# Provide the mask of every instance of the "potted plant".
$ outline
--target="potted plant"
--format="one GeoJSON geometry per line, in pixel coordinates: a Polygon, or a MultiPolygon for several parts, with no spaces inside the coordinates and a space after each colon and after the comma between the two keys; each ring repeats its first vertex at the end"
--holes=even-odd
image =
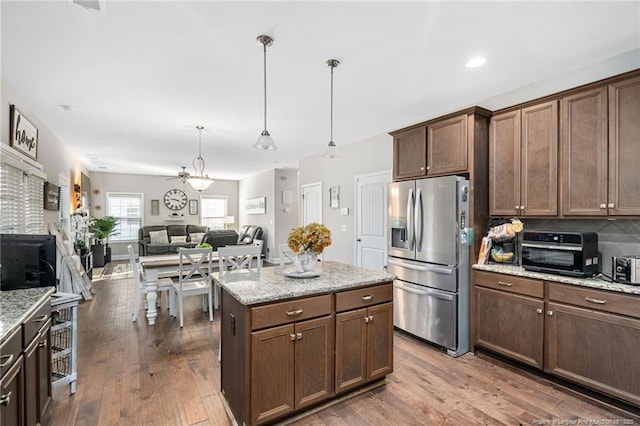
{"type": "Polygon", "coordinates": [[[94,220],[90,228],[91,231],[95,240],[95,244],[92,246],[92,250],[94,257],[93,261],[95,266],[103,266],[110,261],[110,248],[108,247],[109,237],[119,234],[116,230],[118,219],[111,216],[106,216],[94,220]]]}

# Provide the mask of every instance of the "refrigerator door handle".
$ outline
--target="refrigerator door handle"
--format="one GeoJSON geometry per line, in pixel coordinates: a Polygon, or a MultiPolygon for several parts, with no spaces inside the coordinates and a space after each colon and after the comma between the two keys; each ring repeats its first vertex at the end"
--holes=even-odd
{"type": "Polygon", "coordinates": [[[413,228],[414,222],[414,217],[412,216],[414,203],[413,196],[413,189],[409,189],[409,192],[407,198],[407,236],[409,244],[409,250],[414,250],[414,226],[413,228]]]}
{"type": "Polygon", "coordinates": [[[387,263],[409,269],[426,272],[432,272],[449,275],[453,275],[453,269],[446,268],[434,266],[421,266],[413,264],[406,263],[389,258],[387,263]]]}
{"type": "Polygon", "coordinates": [[[451,295],[441,294],[443,293],[430,290],[423,290],[425,291],[415,289],[404,285],[396,281],[394,284],[397,288],[410,293],[427,296],[443,300],[451,301],[455,298],[451,295]]]}
{"type": "Polygon", "coordinates": [[[416,245],[417,251],[422,251],[423,231],[423,213],[424,215],[423,205],[422,188],[417,189],[415,204],[414,209],[415,209],[414,216],[415,225],[416,245]]]}

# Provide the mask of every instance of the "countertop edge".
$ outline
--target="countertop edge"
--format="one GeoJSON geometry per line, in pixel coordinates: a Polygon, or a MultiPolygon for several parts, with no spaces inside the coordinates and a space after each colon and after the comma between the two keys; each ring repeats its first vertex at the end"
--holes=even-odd
{"type": "MultiPolygon", "coordinates": [[[[14,320],[10,326],[6,328],[6,331],[2,331],[2,335],[0,335],[0,343],[4,342],[6,338],[12,335],[16,329],[20,327],[25,320],[32,314],[36,311],[50,299],[51,295],[56,292],[56,287],[51,286],[47,292],[38,299],[35,303],[31,304],[29,308],[24,311],[21,316],[14,320]]],[[[19,290],[11,290],[14,291],[21,291],[19,290]]],[[[0,315],[2,314],[0,311],[0,315]]]]}

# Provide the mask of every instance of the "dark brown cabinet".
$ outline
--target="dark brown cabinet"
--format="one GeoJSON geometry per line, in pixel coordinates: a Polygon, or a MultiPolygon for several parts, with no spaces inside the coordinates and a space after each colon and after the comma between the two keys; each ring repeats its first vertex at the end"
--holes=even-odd
{"type": "Polygon", "coordinates": [[[558,116],[557,101],[554,100],[520,109],[494,115],[491,119],[489,141],[489,211],[491,216],[557,216],[557,182],[558,116]]]}
{"type": "Polygon", "coordinates": [[[427,174],[427,151],[426,128],[423,126],[404,130],[393,134],[393,181],[405,179],[425,177],[427,174]]]}
{"type": "Polygon", "coordinates": [[[12,367],[4,374],[0,380],[0,425],[5,426],[17,426],[25,424],[24,419],[25,408],[24,404],[25,400],[24,393],[24,370],[21,355],[14,362],[12,367]]]}
{"type": "Polygon", "coordinates": [[[392,285],[369,288],[337,293],[336,306],[337,311],[345,310],[336,315],[336,345],[335,388],[337,394],[383,377],[393,371],[393,303],[388,301],[392,299],[392,285]],[[364,305],[369,307],[359,308],[364,305]]]}
{"type": "Polygon", "coordinates": [[[529,279],[475,271],[474,275],[475,291],[475,341],[478,345],[538,368],[543,369],[544,319],[543,282],[529,279]]]}
{"type": "Polygon", "coordinates": [[[28,426],[41,424],[45,412],[51,400],[52,395],[51,382],[51,367],[50,336],[51,322],[49,319],[26,349],[24,353],[25,390],[26,420],[26,425],[28,426]]]}
{"type": "Polygon", "coordinates": [[[296,410],[323,400],[333,395],[333,334],[334,326],[333,315],[255,332],[251,335],[251,394],[252,422],[258,424],[283,416],[296,410]]]}
{"type": "Polygon", "coordinates": [[[458,173],[464,173],[468,171],[468,149],[467,126],[467,114],[432,123],[427,126],[427,176],[448,175],[458,173]]]}

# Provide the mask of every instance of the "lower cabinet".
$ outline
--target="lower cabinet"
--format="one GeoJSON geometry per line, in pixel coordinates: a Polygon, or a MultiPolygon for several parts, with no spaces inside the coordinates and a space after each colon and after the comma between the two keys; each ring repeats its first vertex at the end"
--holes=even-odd
{"type": "Polygon", "coordinates": [[[640,372],[637,355],[640,351],[640,297],[614,292],[587,288],[574,285],[540,281],[481,271],[474,271],[474,308],[475,344],[557,376],[636,405],[640,407],[640,372]]]}
{"type": "Polygon", "coordinates": [[[375,306],[336,314],[336,393],[346,391],[382,377],[392,372],[393,368],[393,303],[386,303],[375,306]]]}
{"type": "Polygon", "coordinates": [[[9,368],[0,380],[0,426],[11,426],[24,425],[25,404],[24,383],[24,369],[22,360],[22,356],[18,353],[19,356],[13,360],[13,366],[9,368]]]}
{"type": "Polygon", "coordinates": [[[333,315],[323,317],[255,332],[251,333],[251,415],[253,423],[263,423],[333,396],[333,341],[334,319],[333,315]]]}
{"type": "Polygon", "coordinates": [[[51,380],[51,350],[50,346],[51,336],[51,322],[49,319],[26,349],[24,353],[25,391],[25,403],[26,407],[25,416],[25,424],[29,426],[41,424],[45,412],[51,400],[52,395],[51,380]]]}

